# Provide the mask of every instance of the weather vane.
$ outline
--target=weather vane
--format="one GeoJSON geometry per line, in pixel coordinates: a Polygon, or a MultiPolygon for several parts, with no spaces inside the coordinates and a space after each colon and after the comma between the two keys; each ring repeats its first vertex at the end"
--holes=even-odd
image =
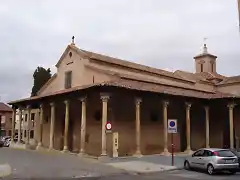
{"type": "Polygon", "coordinates": [[[204,44],[205,46],[208,39],[207,37],[204,37],[203,41],[204,39],[204,44]]]}
{"type": "Polygon", "coordinates": [[[72,36],[72,45],[74,45],[75,44],[74,39],[75,41],[75,36],[72,36]]]}

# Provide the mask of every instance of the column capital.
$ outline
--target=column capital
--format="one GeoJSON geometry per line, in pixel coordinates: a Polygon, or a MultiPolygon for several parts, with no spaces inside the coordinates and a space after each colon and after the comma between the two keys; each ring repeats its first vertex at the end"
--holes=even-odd
{"type": "Polygon", "coordinates": [[[41,110],[44,106],[43,104],[40,104],[40,105],[41,110]]]}
{"type": "Polygon", "coordinates": [[[169,103],[169,101],[167,100],[163,100],[162,103],[164,107],[168,107],[169,103]]]}
{"type": "Polygon", "coordinates": [[[190,109],[192,105],[190,102],[185,102],[186,109],[187,108],[189,108],[190,109]]]}
{"type": "Polygon", "coordinates": [[[142,101],[142,98],[137,97],[136,99],[135,97],[135,103],[136,105],[140,105],[142,101]]]}
{"type": "Polygon", "coordinates": [[[209,111],[209,106],[204,106],[205,111],[209,111]]]}
{"type": "Polygon", "coordinates": [[[232,109],[237,105],[234,103],[230,103],[226,106],[230,109],[232,109]]]}
{"type": "Polygon", "coordinates": [[[66,105],[70,104],[69,103],[69,100],[65,100],[64,103],[66,105]]]}
{"type": "Polygon", "coordinates": [[[110,100],[110,95],[106,93],[102,93],[101,92],[100,97],[103,102],[108,102],[109,98],[110,100]]]}
{"type": "Polygon", "coordinates": [[[87,98],[85,95],[84,97],[77,98],[82,102],[86,102],[87,98]]]}
{"type": "Polygon", "coordinates": [[[31,107],[30,105],[26,105],[28,106],[26,107],[28,110],[32,108],[31,107]]]}
{"type": "Polygon", "coordinates": [[[55,105],[54,101],[53,103],[52,101],[50,104],[51,107],[54,107],[55,105]]]}

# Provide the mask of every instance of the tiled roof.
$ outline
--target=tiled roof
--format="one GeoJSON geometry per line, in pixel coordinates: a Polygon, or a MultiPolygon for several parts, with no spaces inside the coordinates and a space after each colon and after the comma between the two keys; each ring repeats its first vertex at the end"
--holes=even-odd
{"type": "Polygon", "coordinates": [[[10,111],[12,111],[11,107],[10,107],[4,103],[0,102],[0,111],[12,112],[10,111]]]}
{"type": "Polygon", "coordinates": [[[193,90],[185,88],[176,87],[168,85],[164,85],[156,83],[138,82],[140,81],[132,80],[127,80],[119,79],[121,80],[110,81],[99,83],[81,86],[76,87],[59,91],[39,96],[36,96],[28,98],[15,101],[9,102],[9,104],[15,104],[23,102],[45,98],[50,96],[67,94],[68,93],[94,87],[106,87],[106,86],[110,87],[123,88],[133,90],[137,90],[141,91],[152,92],[171,95],[190,97],[205,99],[225,98],[236,97],[233,95],[224,93],[216,92],[213,93],[196,90],[193,90]]]}
{"type": "Polygon", "coordinates": [[[80,49],[74,45],[69,46],[79,52],[84,53],[85,53],[86,56],[91,59],[94,60],[100,61],[117,65],[124,66],[130,68],[139,70],[147,72],[154,74],[155,74],[167,77],[184,81],[190,81],[192,80],[187,80],[174,75],[172,72],[166,71],[164,70],[151,67],[139,64],[124,60],[108,56],[92,52],[81,49],[80,49]]]}
{"type": "Polygon", "coordinates": [[[225,78],[223,81],[218,84],[219,85],[229,84],[236,83],[240,82],[240,76],[233,76],[231,77],[225,78]]]}
{"type": "Polygon", "coordinates": [[[194,82],[186,83],[183,85],[178,84],[175,82],[167,82],[167,83],[160,80],[162,79],[158,78],[158,80],[154,79],[153,78],[144,76],[144,77],[139,76],[135,76],[123,73],[116,72],[113,70],[99,69],[101,68],[91,65],[85,65],[85,67],[92,69],[96,71],[110,75],[117,76],[123,79],[135,80],[138,81],[152,83],[156,83],[164,85],[168,85],[183,88],[187,88],[189,89],[202,91],[209,92],[214,92],[214,91],[193,86],[194,82]]]}
{"type": "Polygon", "coordinates": [[[226,79],[226,77],[217,73],[202,72],[200,73],[194,73],[178,70],[174,72],[174,74],[186,79],[188,79],[194,81],[204,81],[210,83],[215,83],[210,80],[218,79],[222,80],[226,79]]]}

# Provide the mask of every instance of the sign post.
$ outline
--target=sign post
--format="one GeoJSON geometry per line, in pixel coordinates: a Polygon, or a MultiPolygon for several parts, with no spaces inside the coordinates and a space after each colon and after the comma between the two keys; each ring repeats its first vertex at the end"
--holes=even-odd
{"type": "Polygon", "coordinates": [[[172,134],[171,135],[171,140],[172,154],[171,152],[172,156],[172,166],[174,166],[174,141],[173,134],[177,133],[177,120],[175,119],[169,119],[168,122],[168,133],[172,134]]]}

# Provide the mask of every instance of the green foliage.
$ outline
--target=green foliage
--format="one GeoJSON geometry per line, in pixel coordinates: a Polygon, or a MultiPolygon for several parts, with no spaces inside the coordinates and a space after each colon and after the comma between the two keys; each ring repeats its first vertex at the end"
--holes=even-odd
{"type": "Polygon", "coordinates": [[[37,67],[33,74],[34,82],[32,89],[31,97],[34,96],[36,96],[38,91],[42,88],[45,83],[50,79],[52,75],[51,76],[51,72],[50,68],[46,69],[42,67],[37,67]]]}

